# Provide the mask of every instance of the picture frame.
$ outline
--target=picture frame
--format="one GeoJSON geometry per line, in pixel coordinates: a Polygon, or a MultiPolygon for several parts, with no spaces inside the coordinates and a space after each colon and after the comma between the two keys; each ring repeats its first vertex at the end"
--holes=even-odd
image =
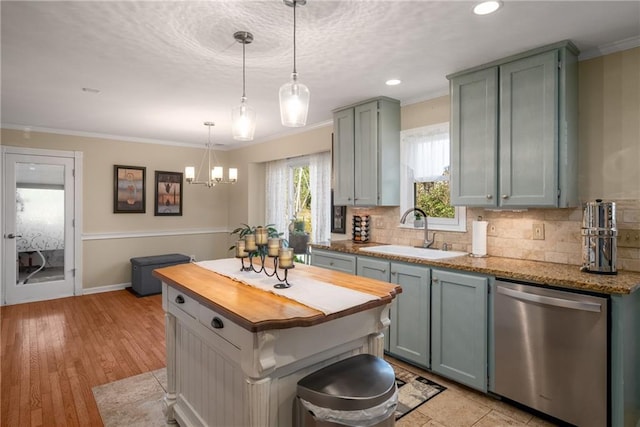
{"type": "Polygon", "coordinates": [[[146,190],[145,186],[146,178],[146,167],[119,165],[114,165],[114,181],[113,204],[113,213],[146,213],[146,190]]]}
{"type": "Polygon", "coordinates": [[[155,171],[155,185],[154,216],[182,216],[183,208],[183,197],[182,193],[183,185],[183,172],[155,171]]]}

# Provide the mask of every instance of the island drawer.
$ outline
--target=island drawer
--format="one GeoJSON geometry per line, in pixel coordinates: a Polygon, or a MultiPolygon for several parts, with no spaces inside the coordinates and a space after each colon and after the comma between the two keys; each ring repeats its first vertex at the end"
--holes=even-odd
{"type": "Polygon", "coordinates": [[[198,318],[198,309],[199,303],[194,299],[188,296],[184,293],[172,287],[168,287],[168,300],[171,305],[178,308],[190,316],[194,318],[198,318]]]}
{"type": "Polygon", "coordinates": [[[240,348],[240,341],[243,333],[249,333],[247,331],[232,321],[213,310],[203,305],[200,305],[198,317],[201,324],[202,324],[237,348],[240,348]]]}

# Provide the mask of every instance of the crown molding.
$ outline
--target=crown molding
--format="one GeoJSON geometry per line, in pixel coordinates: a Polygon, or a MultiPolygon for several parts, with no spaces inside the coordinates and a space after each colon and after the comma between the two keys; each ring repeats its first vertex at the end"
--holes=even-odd
{"type": "Polygon", "coordinates": [[[622,51],[635,48],[640,46],[640,35],[614,42],[599,46],[593,49],[588,50],[584,52],[579,55],[579,60],[581,61],[622,51]]]}

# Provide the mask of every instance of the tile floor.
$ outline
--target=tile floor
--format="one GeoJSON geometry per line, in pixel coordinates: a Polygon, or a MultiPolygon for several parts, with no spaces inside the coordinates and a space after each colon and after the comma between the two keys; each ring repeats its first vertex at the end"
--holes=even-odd
{"type": "Polygon", "coordinates": [[[463,427],[530,426],[552,426],[556,425],[506,403],[441,377],[422,370],[416,367],[386,356],[388,361],[447,387],[447,389],[399,420],[395,427],[463,427]]]}

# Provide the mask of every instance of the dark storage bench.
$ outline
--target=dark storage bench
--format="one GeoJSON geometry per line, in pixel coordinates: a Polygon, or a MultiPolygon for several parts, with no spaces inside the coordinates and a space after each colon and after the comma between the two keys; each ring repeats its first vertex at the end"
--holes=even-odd
{"type": "Polygon", "coordinates": [[[163,255],[131,258],[132,288],[133,292],[139,296],[144,296],[161,293],[161,281],[152,275],[153,270],[159,268],[178,264],[182,264],[190,262],[190,257],[182,254],[167,254],[163,255]]]}

